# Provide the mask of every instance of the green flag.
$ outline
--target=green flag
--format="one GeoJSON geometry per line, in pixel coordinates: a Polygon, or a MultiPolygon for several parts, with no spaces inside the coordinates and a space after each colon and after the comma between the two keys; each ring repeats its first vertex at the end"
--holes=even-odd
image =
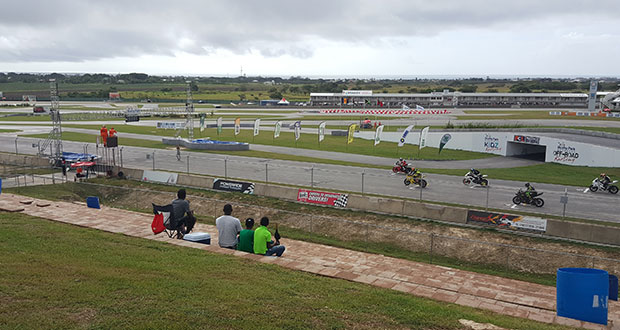
{"type": "Polygon", "coordinates": [[[446,144],[450,141],[451,137],[451,135],[447,133],[443,135],[440,141],[439,149],[438,153],[441,153],[442,150],[446,144]]]}

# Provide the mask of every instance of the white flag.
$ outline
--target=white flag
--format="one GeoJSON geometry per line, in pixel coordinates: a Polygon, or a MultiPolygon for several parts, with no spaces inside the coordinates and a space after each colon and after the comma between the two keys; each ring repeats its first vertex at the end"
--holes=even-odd
{"type": "Polygon", "coordinates": [[[402,110],[406,110],[404,111],[410,110],[410,106],[409,108],[408,106],[403,104],[402,106],[402,110]]]}
{"type": "Polygon", "coordinates": [[[280,134],[281,126],[281,121],[277,121],[275,125],[274,134],[274,138],[278,138],[280,134]]]}
{"type": "Polygon", "coordinates": [[[421,132],[419,145],[419,149],[421,149],[427,146],[427,144],[428,132],[430,127],[426,126],[421,132]]]}
{"type": "Polygon", "coordinates": [[[420,106],[421,105],[416,105],[416,110],[420,111],[424,111],[425,110],[424,107],[420,106]]]}
{"type": "Polygon", "coordinates": [[[382,130],[383,132],[384,125],[379,125],[381,126],[377,127],[375,134],[374,143],[375,146],[379,144],[381,140],[382,130]]]}
{"type": "Polygon", "coordinates": [[[319,124],[318,131],[318,141],[320,142],[324,140],[325,130],[326,122],[322,122],[319,124]]]}
{"type": "Polygon", "coordinates": [[[260,119],[256,119],[254,123],[254,130],[253,135],[256,136],[259,134],[260,126],[260,119]]]}
{"type": "Polygon", "coordinates": [[[404,131],[402,136],[399,141],[398,146],[398,147],[402,147],[405,143],[405,141],[407,136],[414,127],[414,125],[409,125],[404,131]]]}
{"type": "Polygon", "coordinates": [[[301,129],[301,121],[298,121],[294,123],[295,140],[297,141],[300,137],[301,129]]]}
{"type": "Polygon", "coordinates": [[[221,134],[222,130],[222,117],[219,117],[217,120],[217,133],[220,134],[221,134]]]}

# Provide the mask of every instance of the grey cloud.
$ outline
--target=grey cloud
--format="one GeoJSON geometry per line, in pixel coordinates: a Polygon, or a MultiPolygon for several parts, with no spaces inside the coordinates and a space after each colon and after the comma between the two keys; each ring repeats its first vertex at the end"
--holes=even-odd
{"type": "Polygon", "coordinates": [[[390,1],[354,0],[332,1],[232,1],[221,0],[199,1],[96,1],[92,0],[76,1],[61,0],[49,1],[21,0],[4,4],[0,16],[0,62],[55,61],[81,61],[124,56],[153,55],[170,55],[180,51],[196,54],[207,54],[218,49],[224,49],[239,54],[255,51],[267,57],[276,57],[286,55],[303,58],[311,57],[316,47],[311,40],[321,40],[344,43],[377,42],[415,36],[434,36],[443,32],[466,28],[511,29],[538,22],[557,21],[570,26],[571,22],[606,21],[616,27],[619,19],[614,14],[620,11],[620,2],[613,0],[597,1],[595,5],[588,1],[533,0],[513,1],[453,0],[449,1],[397,0],[390,1]],[[184,38],[190,42],[185,43],[179,41],[184,38]]]}

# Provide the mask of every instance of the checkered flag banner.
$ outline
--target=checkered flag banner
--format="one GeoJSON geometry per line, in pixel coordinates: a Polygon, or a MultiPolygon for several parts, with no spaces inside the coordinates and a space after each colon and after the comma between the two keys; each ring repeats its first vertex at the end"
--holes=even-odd
{"type": "Polygon", "coordinates": [[[348,199],[348,194],[341,194],[339,198],[338,196],[338,199],[334,201],[334,206],[339,207],[346,207],[348,199]]]}
{"type": "MultiPolygon", "coordinates": [[[[252,183],[242,192],[245,194],[253,194],[255,185],[256,184],[252,183]]],[[[345,203],[346,205],[346,200],[345,203]]]]}

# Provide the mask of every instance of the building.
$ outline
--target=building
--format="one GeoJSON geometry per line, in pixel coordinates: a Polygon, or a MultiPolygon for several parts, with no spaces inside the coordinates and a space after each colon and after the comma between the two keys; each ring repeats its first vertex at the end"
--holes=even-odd
{"type": "Polygon", "coordinates": [[[425,107],[460,108],[483,107],[504,107],[509,108],[513,107],[536,108],[587,108],[588,95],[584,93],[474,93],[452,92],[445,90],[441,92],[406,94],[402,93],[374,93],[370,91],[344,90],[340,93],[310,93],[310,106],[367,107],[375,108],[377,107],[398,108],[404,105],[411,107],[418,105],[425,107]]]}

